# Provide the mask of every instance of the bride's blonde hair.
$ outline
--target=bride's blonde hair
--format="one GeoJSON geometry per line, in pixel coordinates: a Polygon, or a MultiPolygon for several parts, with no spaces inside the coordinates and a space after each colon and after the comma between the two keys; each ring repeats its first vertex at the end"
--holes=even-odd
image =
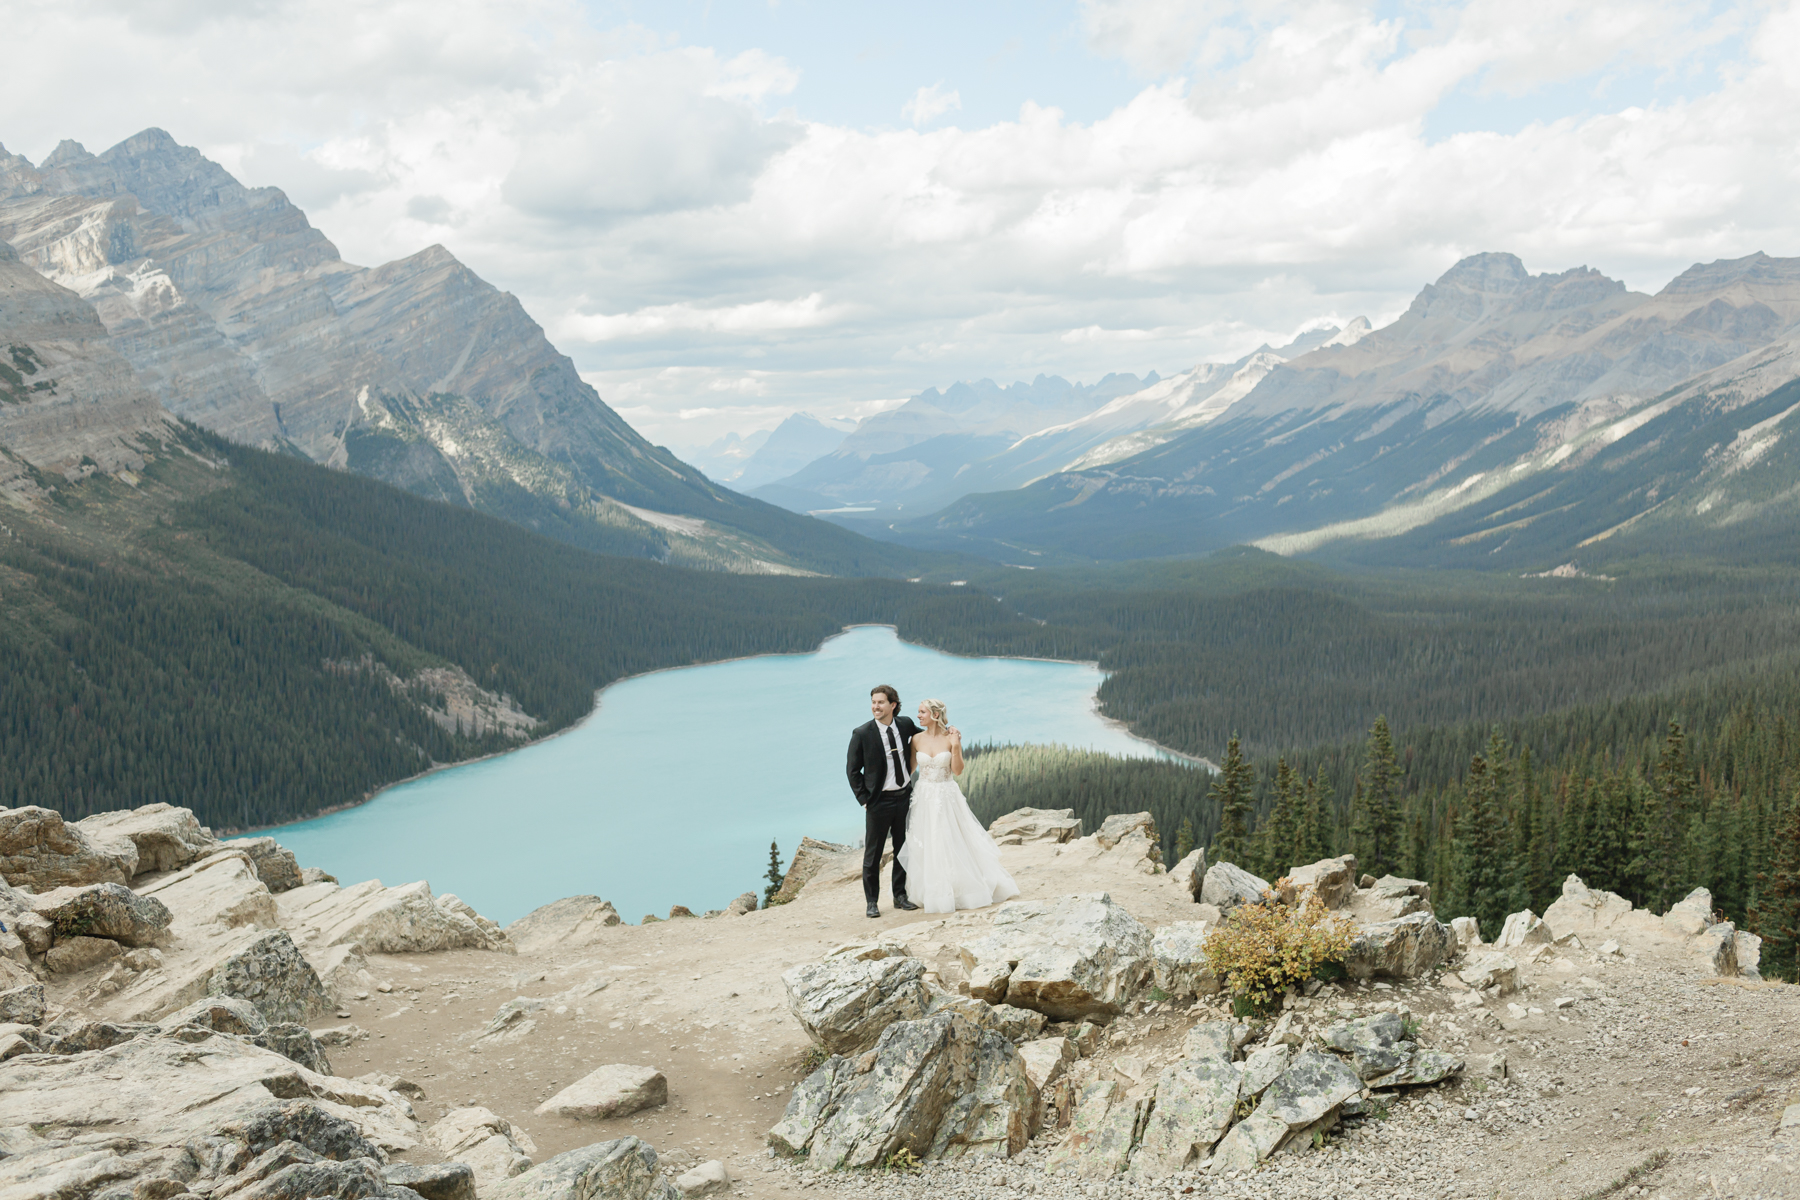
{"type": "Polygon", "coordinates": [[[940,699],[927,699],[922,702],[922,706],[936,723],[948,729],[947,714],[947,705],[940,699]]]}

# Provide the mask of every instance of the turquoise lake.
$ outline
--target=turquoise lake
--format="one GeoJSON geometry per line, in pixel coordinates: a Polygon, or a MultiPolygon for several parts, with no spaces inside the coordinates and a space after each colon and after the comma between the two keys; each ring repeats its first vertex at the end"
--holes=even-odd
{"type": "Polygon", "coordinates": [[[971,743],[1058,743],[1132,757],[1163,756],[1159,749],[1098,716],[1093,701],[1103,674],[1092,665],[1034,660],[956,657],[904,642],[887,626],[854,627],[807,654],[768,656],[662,671],[621,681],[601,691],[595,711],[578,727],[517,751],[440,771],[388,788],[362,806],[271,831],[304,865],[321,867],[347,884],[376,877],[391,885],[426,878],[436,893],[452,892],[503,925],[563,895],[594,894],[610,900],[628,922],[682,903],[697,913],[724,906],[744,891],[762,891],[772,838],[787,861],[801,836],[856,843],[862,835],[862,815],[849,790],[843,768],[850,731],[868,718],[868,692],[880,682],[896,686],[908,716],[927,695],[946,701],[950,719],[971,743]]]}

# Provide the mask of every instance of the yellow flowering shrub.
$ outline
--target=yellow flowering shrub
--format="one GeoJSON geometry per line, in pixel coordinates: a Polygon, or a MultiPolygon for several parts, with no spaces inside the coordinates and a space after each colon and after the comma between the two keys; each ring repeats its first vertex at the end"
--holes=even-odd
{"type": "Polygon", "coordinates": [[[1288,986],[1300,984],[1314,977],[1328,965],[1341,964],[1348,952],[1352,935],[1349,921],[1328,912],[1317,895],[1309,895],[1299,907],[1281,906],[1272,894],[1266,893],[1262,903],[1242,905],[1233,910],[1205,942],[1204,955],[1222,987],[1235,998],[1260,1008],[1268,1007],[1288,986]]]}

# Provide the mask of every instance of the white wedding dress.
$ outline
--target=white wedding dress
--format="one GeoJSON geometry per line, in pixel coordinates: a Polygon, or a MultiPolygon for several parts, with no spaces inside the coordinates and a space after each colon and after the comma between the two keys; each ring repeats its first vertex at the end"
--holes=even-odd
{"type": "Polygon", "coordinates": [[[944,912],[985,907],[1019,895],[1019,888],[1001,866],[997,847],[988,833],[973,816],[951,770],[951,751],[944,751],[934,755],[919,755],[908,819],[905,842],[897,857],[905,871],[908,897],[928,912],[944,912]]]}

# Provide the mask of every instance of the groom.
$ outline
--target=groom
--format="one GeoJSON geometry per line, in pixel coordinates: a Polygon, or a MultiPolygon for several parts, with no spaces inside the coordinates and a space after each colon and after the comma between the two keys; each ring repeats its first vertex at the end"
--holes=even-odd
{"type": "Polygon", "coordinates": [[[847,774],[853,794],[865,810],[865,845],[863,877],[867,917],[879,917],[879,873],[885,845],[891,834],[895,856],[892,871],[892,891],[896,907],[910,911],[919,909],[906,896],[906,873],[898,858],[905,841],[912,782],[908,767],[911,741],[920,728],[909,718],[897,715],[900,700],[896,688],[883,684],[872,689],[870,708],[874,719],[856,728],[851,735],[847,760],[847,774]]]}

